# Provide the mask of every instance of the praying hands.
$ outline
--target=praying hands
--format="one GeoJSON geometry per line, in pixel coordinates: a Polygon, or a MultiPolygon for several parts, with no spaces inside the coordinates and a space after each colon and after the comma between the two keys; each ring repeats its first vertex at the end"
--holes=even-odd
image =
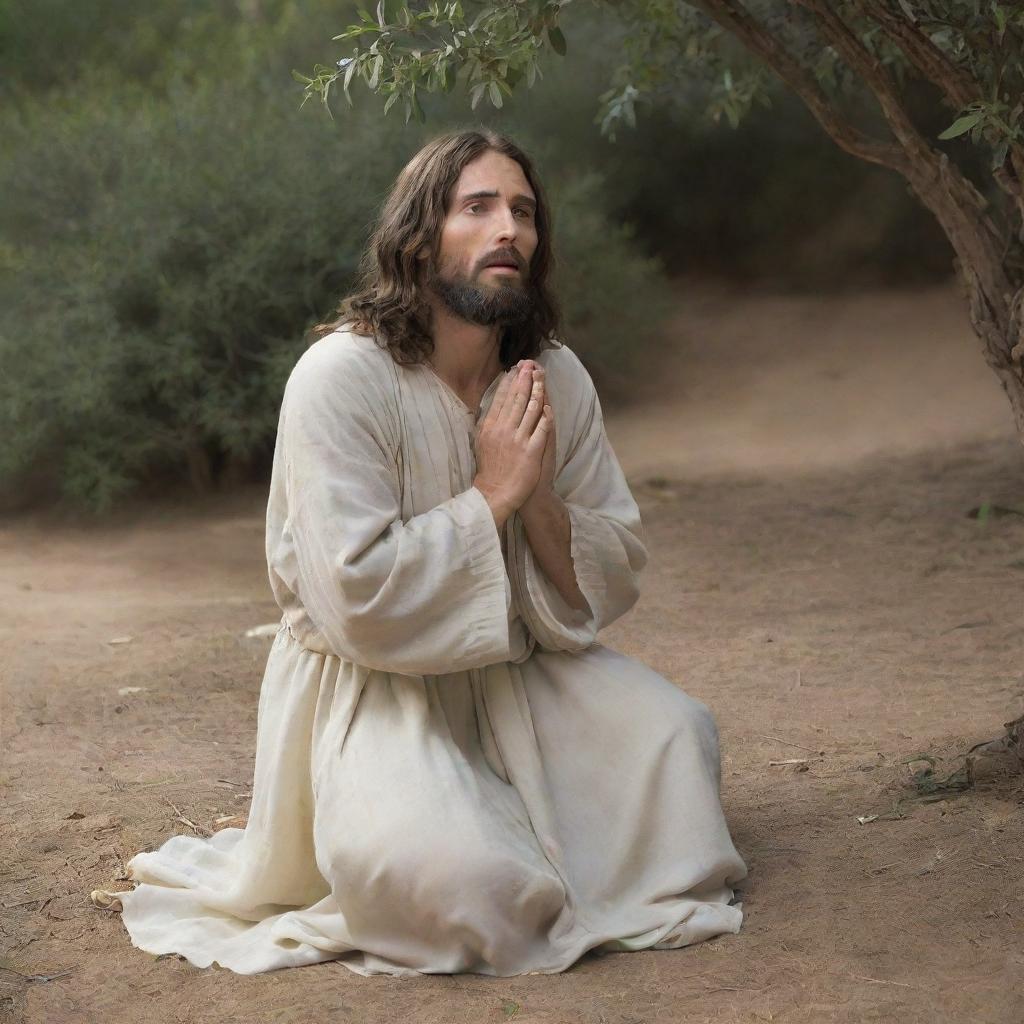
{"type": "Polygon", "coordinates": [[[527,359],[514,366],[501,382],[477,436],[478,474],[474,484],[488,497],[499,531],[512,511],[519,511],[531,550],[538,563],[570,608],[579,611],[587,609],[587,602],[579,587],[571,552],[571,521],[568,508],[554,490],[556,435],[553,407],[547,402],[544,368],[534,361],[527,359]]]}
{"type": "Polygon", "coordinates": [[[523,506],[541,487],[550,488],[553,471],[553,412],[545,401],[543,369],[533,360],[520,360],[500,381],[489,409],[479,427],[474,443],[478,469],[473,483],[484,495],[493,512],[499,531],[512,513],[523,506]],[[548,478],[546,484],[542,478],[546,471],[548,478]]]}

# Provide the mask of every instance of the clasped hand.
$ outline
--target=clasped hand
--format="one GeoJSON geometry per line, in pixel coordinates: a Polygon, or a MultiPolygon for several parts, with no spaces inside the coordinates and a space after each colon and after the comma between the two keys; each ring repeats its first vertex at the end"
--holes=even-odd
{"type": "Polygon", "coordinates": [[[552,407],[546,401],[545,370],[533,359],[523,359],[502,377],[486,415],[479,425],[474,444],[478,471],[473,484],[484,494],[500,526],[511,513],[550,491],[553,485],[555,441],[555,425],[552,407]]]}

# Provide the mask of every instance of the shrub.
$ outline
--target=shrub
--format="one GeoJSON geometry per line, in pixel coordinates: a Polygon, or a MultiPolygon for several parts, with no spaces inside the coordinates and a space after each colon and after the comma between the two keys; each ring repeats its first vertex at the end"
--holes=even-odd
{"type": "MultiPolygon", "coordinates": [[[[312,102],[299,109],[301,89],[288,75],[298,38],[314,31],[291,4],[279,4],[279,18],[227,27],[224,17],[191,15],[169,31],[157,74],[124,78],[117,65],[138,38],[155,62],[154,25],[146,21],[108,36],[104,59],[81,65],[72,78],[22,90],[0,118],[6,146],[0,161],[0,190],[9,200],[0,212],[0,366],[0,430],[8,441],[0,453],[0,493],[7,508],[55,498],[100,513],[140,484],[154,490],[182,478],[202,488],[266,471],[274,442],[281,391],[311,323],[329,314],[350,284],[377,205],[396,174],[425,136],[443,129],[444,108],[428,128],[380,116],[379,103],[341,110],[334,121],[312,102]]],[[[569,176],[553,175],[566,338],[610,389],[635,370],[665,302],[666,285],[624,226],[608,222],[600,175],[569,176]]]]}

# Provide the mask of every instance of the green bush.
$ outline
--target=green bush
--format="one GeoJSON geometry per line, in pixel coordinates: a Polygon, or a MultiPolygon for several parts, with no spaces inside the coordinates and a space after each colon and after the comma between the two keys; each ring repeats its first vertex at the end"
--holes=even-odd
{"type": "Polygon", "coordinates": [[[299,108],[302,90],[290,73],[348,50],[323,51],[356,7],[325,0],[108,0],[6,0],[0,3],[0,134],[0,402],[0,508],[51,499],[102,512],[135,487],[158,489],[183,479],[203,488],[267,471],[282,387],[313,322],[328,317],[350,285],[377,206],[402,165],[429,135],[479,121],[510,133],[534,158],[554,208],[557,293],[565,314],[564,339],[584,358],[608,405],[625,401],[671,339],[663,328],[675,294],[664,269],[821,285],[882,273],[888,280],[945,273],[947,254],[926,214],[907,198],[896,179],[844,156],[791,104],[756,112],[735,131],[703,119],[704,96],[694,94],[693,112],[648,112],[611,144],[592,121],[625,30],[597,15],[574,22],[567,58],[550,58],[536,89],[515,93],[498,112],[484,104],[470,114],[463,92],[422,97],[428,124],[403,123],[400,106],[381,118],[382,100],[361,90],[354,108],[332,95],[333,120],[313,102],[299,108]]]}
{"type": "Polygon", "coordinates": [[[0,189],[16,199],[4,233],[16,241],[7,251],[10,274],[0,336],[0,360],[5,368],[0,415],[5,436],[15,439],[0,456],[0,476],[6,493],[28,469],[51,494],[55,484],[72,501],[101,511],[138,481],[187,471],[200,486],[260,458],[272,440],[283,380],[302,347],[303,331],[353,273],[385,146],[367,160],[309,107],[296,113],[294,97],[279,88],[265,93],[211,81],[164,101],[131,89],[93,90],[80,106],[27,108],[12,146],[19,156],[0,168],[0,189]]]}
{"type": "MultiPolygon", "coordinates": [[[[154,490],[188,478],[200,489],[266,471],[273,444],[283,383],[305,345],[310,324],[328,315],[351,283],[376,207],[401,166],[426,136],[465,119],[460,100],[423,128],[393,115],[382,120],[375,102],[337,110],[336,121],[311,102],[300,109],[301,87],[289,77],[310,34],[322,33],[327,5],[266,4],[260,20],[235,22],[213,11],[169,23],[162,51],[152,42],[161,18],[123,25],[65,80],[23,82],[0,118],[6,148],[0,159],[0,191],[7,199],[0,213],[0,430],[8,441],[0,452],[0,493],[7,508],[49,499],[101,513],[140,485],[154,490]],[[150,57],[149,74],[125,78],[119,68],[135,39],[150,57]]],[[[608,222],[600,175],[572,178],[562,171],[553,178],[566,339],[613,390],[656,335],[658,310],[667,309],[665,283],[624,226],[608,222]]],[[[57,20],[62,3],[47,0],[42,13],[57,20]]],[[[580,94],[581,119],[591,98],[580,94]]]]}

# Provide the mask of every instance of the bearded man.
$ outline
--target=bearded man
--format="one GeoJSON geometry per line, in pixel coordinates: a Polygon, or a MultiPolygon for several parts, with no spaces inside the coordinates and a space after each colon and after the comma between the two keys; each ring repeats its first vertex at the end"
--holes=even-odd
{"type": "Polygon", "coordinates": [[[179,835],[128,863],[136,889],[116,895],[134,946],[248,974],[336,959],[359,975],[475,972],[495,976],[562,972],[586,953],[681,947],[741,928],[742,910],[732,886],[747,875],[721,812],[719,736],[710,709],[647,666],[595,641],[597,632],[633,607],[647,555],[638,508],[607,438],[595,386],[576,353],[557,338],[560,317],[548,283],[552,264],[550,212],[531,161],[509,138],[474,129],[437,137],[411,158],[387,198],[366,252],[359,284],[293,368],[283,397],[267,515],[267,555],[271,585],[283,615],[261,686],[251,811],[245,829],[225,828],[208,839],[179,835]]]}

